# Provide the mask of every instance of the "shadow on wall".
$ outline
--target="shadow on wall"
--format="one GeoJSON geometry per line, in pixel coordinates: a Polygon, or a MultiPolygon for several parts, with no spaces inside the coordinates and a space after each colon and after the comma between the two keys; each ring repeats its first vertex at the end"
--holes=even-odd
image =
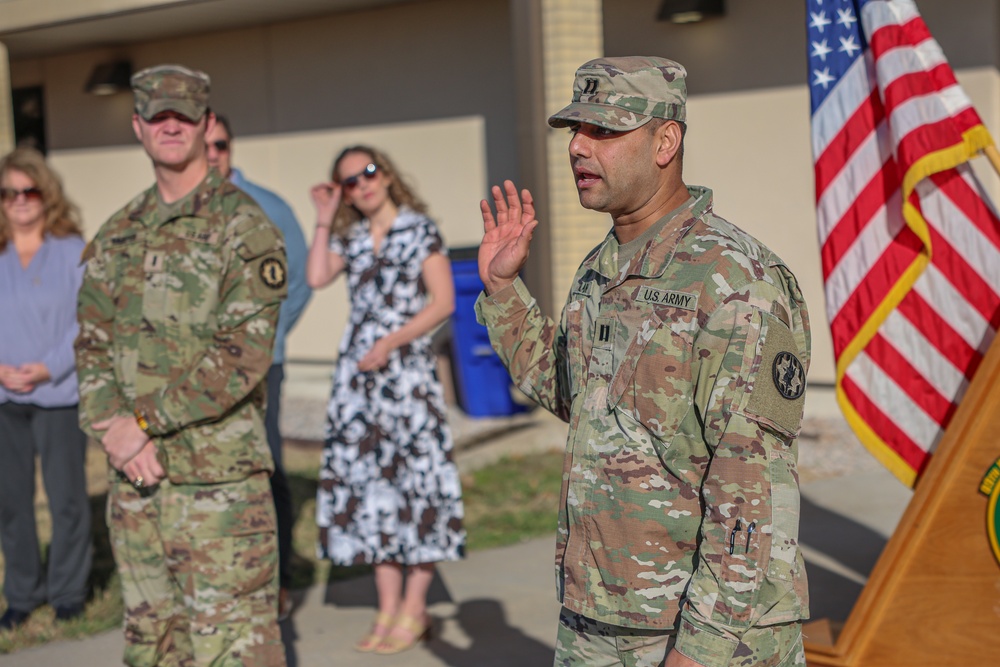
{"type": "MultiPolygon", "coordinates": [[[[859,523],[822,507],[803,497],[801,502],[800,527],[800,543],[861,575],[868,577],[888,541],[881,534],[859,523]]],[[[813,620],[828,619],[835,625],[846,621],[863,588],[859,582],[814,562],[807,562],[810,602],[810,615],[813,620]]]]}

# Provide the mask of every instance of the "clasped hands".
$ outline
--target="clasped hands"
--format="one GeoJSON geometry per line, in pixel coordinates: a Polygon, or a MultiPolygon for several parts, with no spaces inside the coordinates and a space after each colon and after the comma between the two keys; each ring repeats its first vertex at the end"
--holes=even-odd
{"type": "Polygon", "coordinates": [[[46,364],[42,362],[34,362],[14,366],[0,363],[0,385],[13,393],[30,393],[39,384],[50,380],[51,376],[46,364]]]}
{"type": "Polygon", "coordinates": [[[165,476],[165,472],[156,457],[156,446],[147,434],[141,429],[133,416],[124,416],[118,415],[92,424],[92,428],[97,431],[104,431],[100,441],[107,455],[111,466],[124,474],[137,489],[158,484],[165,476]]]}

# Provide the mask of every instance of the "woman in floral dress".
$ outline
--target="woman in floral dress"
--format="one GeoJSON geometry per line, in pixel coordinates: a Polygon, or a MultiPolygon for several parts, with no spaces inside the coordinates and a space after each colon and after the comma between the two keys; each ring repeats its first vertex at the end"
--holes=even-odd
{"type": "Polygon", "coordinates": [[[307,268],[308,281],[314,289],[327,285],[342,273],[347,275],[351,309],[335,369],[317,501],[320,555],[339,565],[374,564],[379,611],[369,633],[354,645],[357,650],[391,654],[410,648],[429,633],[426,599],[436,562],[461,558],[464,554],[463,510],[458,472],[452,458],[452,441],[428,334],[455,309],[450,266],[441,236],[419,201],[384,154],[367,146],[353,146],[342,151],[333,164],[332,181],[312,187],[311,194],[318,216],[307,268]]]}

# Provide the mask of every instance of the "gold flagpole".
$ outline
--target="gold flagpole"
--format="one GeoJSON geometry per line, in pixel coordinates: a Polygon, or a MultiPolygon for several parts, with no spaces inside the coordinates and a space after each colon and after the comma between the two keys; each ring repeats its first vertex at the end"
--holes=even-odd
{"type": "Polygon", "coordinates": [[[991,145],[984,148],[983,152],[991,164],[996,173],[1000,176],[1000,153],[995,146],[991,145]]]}

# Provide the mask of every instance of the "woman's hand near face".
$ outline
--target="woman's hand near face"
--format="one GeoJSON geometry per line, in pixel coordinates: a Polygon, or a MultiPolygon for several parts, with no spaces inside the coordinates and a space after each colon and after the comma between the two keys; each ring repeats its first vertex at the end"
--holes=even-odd
{"type": "Polygon", "coordinates": [[[342,187],[338,184],[332,182],[316,184],[311,188],[310,193],[313,203],[317,213],[317,226],[324,226],[328,228],[332,225],[334,217],[342,199],[342,187]]]}

